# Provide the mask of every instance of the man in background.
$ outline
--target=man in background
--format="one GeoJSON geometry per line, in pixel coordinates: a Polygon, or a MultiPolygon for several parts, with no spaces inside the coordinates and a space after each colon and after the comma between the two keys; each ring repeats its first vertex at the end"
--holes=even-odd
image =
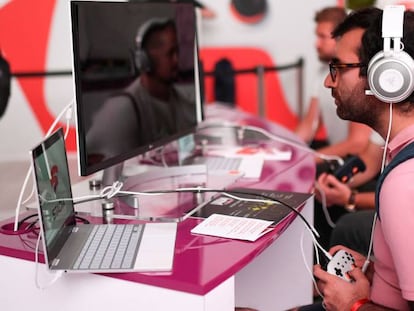
{"type": "Polygon", "coordinates": [[[367,144],[371,131],[367,126],[359,123],[343,120],[336,115],[336,108],[330,90],[325,88],[323,84],[324,79],[328,71],[328,64],[334,56],[336,43],[334,38],[332,38],[332,32],[337,25],[344,20],[347,14],[344,8],[340,7],[326,7],[316,13],[315,17],[316,27],[315,31],[316,37],[316,41],[315,45],[321,65],[316,75],[314,87],[308,109],[305,116],[296,129],[296,134],[315,149],[324,154],[344,157],[350,154],[357,154],[363,151],[367,144]],[[323,127],[326,129],[327,141],[323,142],[314,140],[316,133],[323,127]]]}

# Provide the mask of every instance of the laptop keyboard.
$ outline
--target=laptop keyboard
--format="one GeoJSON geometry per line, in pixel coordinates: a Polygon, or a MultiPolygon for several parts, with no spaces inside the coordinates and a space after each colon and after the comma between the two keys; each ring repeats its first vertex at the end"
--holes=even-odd
{"type": "Polygon", "coordinates": [[[206,160],[206,165],[208,169],[213,171],[220,170],[227,170],[225,171],[234,170],[238,170],[241,162],[241,158],[218,157],[217,157],[207,157],[206,160]]]}
{"type": "Polygon", "coordinates": [[[121,225],[121,224],[114,225],[108,224],[101,225],[95,225],[87,241],[74,265],[74,269],[109,269],[132,268],[134,264],[134,260],[143,231],[144,225],[130,224],[121,225]]]}

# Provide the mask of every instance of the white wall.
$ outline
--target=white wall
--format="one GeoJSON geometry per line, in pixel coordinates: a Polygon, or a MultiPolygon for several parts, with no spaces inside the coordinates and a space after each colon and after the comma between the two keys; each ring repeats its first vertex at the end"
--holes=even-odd
{"type": "MultiPolygon", "coordinates": [[[[317,58],[314,47],[314,31],[315,25],[313,20],[315,12],[326,6],[336,5],[337,1],[333,0],[301,1],[293,1],[273,0],[267,1],[268,11],[263,20],[256,24],[249,24],[243,23],[235,18],[229,9],[230,1],[204,0],[202,2],[216,12],[217,17],[211,20],[203,20],[202,25],[202,31],[201,46],[248,46],[260,48],[266,51],[270,54],[277,65],[291,64],[296,62],[302,56],[305,61],[305,98],[308,98],[308,85],[317,64],[317,58]]],[[[297,113],[296,87],[290,78],[284,85],[287,97],[293,111],[297,113]]]]}

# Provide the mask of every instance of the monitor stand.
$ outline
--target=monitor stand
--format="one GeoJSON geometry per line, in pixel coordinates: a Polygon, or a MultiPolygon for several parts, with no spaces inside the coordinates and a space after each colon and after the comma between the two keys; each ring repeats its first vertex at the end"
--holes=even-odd
{"type": "MultiPolygon", "coordinates": [[[[131,168],[131,164],[119,164],[104,170],[102,177],[102,187],[111,186],[116,181],[123,182],[122,191],[133,192],[161,192],[183,188],[194,188],[198,187],[205,188],[207,183],[207,169],[205,165],[192,165],[164,167],[141,164],[135,162],[131,168]]],[[[180,221],[182,216],[189,210],[199,204],[200,196],[190,192],[172,192],[168,194],[131,196],[118,197],[113,200],[115,207],[115,214],[119,215],[119,219],[124,215],[127,220],[132,216],[138,219],[148,220],[171,221],[180,221]]]]}
{"type": "Polygon", "coordinates": [[[102,186],[109,186],[113,184],[114,182],[122,180],[121,179],[124,166],[124,165],[123,161],[122,163],[112,166],[103,170],[102,181],[102,186]]]}
{"type": "Polygon", "coordinates": [[[104,170],[102,178],[102,187],[110,186],[117,181],[123,182],[122,190],[130,192],[160,192],[185,188],[194,188],[194,191],[171,192],[167,194],[150,195],[146,194],[136,196],[132,196],[119,197],[114,200],[115,212],[121,219],[123,215],[127,219],[132,218],[145,220],[172,221],[179,221],[186,215],[199,205],[211,199],[217,192],[213,192],[201,193],[196,191],[196,187],[223,190],[234,183],[243,176],[230,174],[222,175],[209,175],[205,164],[163,167],[128,162],[113,166],[104,170]]]}

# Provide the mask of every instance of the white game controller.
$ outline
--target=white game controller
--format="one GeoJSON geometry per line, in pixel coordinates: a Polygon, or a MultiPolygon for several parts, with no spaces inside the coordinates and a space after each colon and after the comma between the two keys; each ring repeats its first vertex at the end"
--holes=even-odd
{"type": "Polygon", "coordinates": [[[347,273],[355,268],[355,260],[351,254],[344,250],[338,250],[334,255],[328,264],[327,267],[326,271],[343,279],[349,282],[353,281],[347,273]]]}

